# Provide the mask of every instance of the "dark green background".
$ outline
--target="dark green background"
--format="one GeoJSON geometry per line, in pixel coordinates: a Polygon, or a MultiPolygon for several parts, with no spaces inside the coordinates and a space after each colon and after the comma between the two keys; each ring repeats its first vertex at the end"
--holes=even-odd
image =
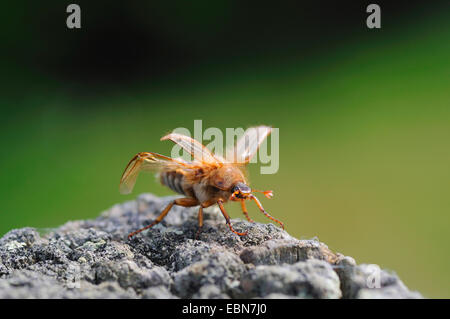
{"type": "MultiPolygon", "coordinates": [[[[280,171],[275,175],[259,175],[258,165],[250,165],[251,186],[261,189],[274,189],[273,200],[261,199],[267,210],[286,224],[288,233],[300,238],[317,237],[332,249],[355,257],[358,263],[375,263],[396,271],[410,288],[419,290],[427,297],[450,297],[449,217],[450,201],[450,78],[450,12],[447,3],[436,2],[432,5],[414,1],[378,2],[382,9],[382,30],[370,30],[365,27],[367,2],[343,1],[288,1],[284,3],[227,1],[175,1],[170,4],[129,1],[120,5],[102,1],[79,1],[82,11],[82,30],[68,30],[65,26],[67,1],[49,1],[25,5],[17,1],[2,13],[2,35],[1,154],[1,199],[0,234],[17,227],[53,227],[73,219],[92,218],[115,203],[134,199],[140,192],[153,192],[159,195],[172,194],[149,175],[140,177],[133,195],[123,196],[118,193],[119,178],[128,160],[138,151],[153,151],[170,155],[171,142],[158,142],[161,136],[177,126],[193,129],[193,119],[203,119],[203,127],[245,127],[263,123],[280,128],[280,171]]],[[[251,204],[250,213],[257,221],[268,222],[251,204]]],[[[234,218],[243,218],[236,205],[230,203],[229,208],[234,218]]]]}

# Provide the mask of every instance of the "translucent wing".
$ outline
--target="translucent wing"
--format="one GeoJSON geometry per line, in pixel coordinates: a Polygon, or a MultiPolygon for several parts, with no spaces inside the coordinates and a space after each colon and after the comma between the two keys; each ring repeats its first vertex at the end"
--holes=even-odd
{"type": "Polygon", "coordinates": [[[203,163],[216,166],[220,166],[222,162],[219,158],[214,156],[211,151],[199,142],[192,138],[181,134],[175,133],[171,133],[160,139],[163,140],[170,140],[179,145],[193,156],[197,160],[203,163]]]}
{"type": "Polygon", "coordinates": [[[238,140],[234,148],[232,148],[227,151],[226,160],[233,163],[248,163],[258,150],[260,146],[271,132],[273,128],[266,126],[250,127],[245,131],[243,136],[238,140]]]}
{"type": "Polygon", "coordinates": [[[121,178],[120,183],[119,189],[120,193],[125,194],[129,194],[133,190],[137,177],[141,171],[158,171],[161,169],[170,165],[187,168],[191,168],[193,166],[189,163],[183,162],[181,160],[173,159],[169,157],[155,153],[147,152],[141,152],[134,156],[130,161],[124,171],[121,178]]]}

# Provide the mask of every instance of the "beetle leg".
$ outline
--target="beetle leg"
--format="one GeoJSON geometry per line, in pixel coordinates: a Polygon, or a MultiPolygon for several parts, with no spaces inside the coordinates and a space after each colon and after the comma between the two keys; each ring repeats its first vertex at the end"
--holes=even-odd
{"type": "Polygon", "coordinates": [[[249,198],[254,200],[262,213],[268,218],[276,222],[284,229],[284,223],[276,219],[266,212],[258,199],[253,195],[252,194],[249,198]]]}
{"type": "Polygon", "coordinates": [[[197,199],[191,198],[178,198],[180,199],[176,199],[168,204],[158,217],[151,223],[145,227],[142,228],[129,234],[128,236],[129,240],[133,236],[147,229],[152,227],[157,224],[161,222],[168,213],[173,206],[177,205],[185,207],[190,207],[199,205],[199,203],[197,199]]]}
{"type": "Polygon", "coordinates": [[[241,203],[242,210],[244,214],[249,222],[254,223],[254,221],[249,217],[247,209],[245,203],[244,198],[243,200],[242,198],[241,203]]]}
{"type": "Polygon", "coordinates": [[[203,207],[201,206],[199,207],[198,216],[198,230],[196,234],[195,239],[198,239],[202,231],[203,225],[203,207]]]}
{"type": "Polygon", "coordinates": [[[218,200],[217,203],[223,215],[226,220],[226,222],[232,232],[240,236],[244,236],[247,235],[247,232],[241,233],[234,230],[231,224],[230,218],[226,211],[225,210],[223,205],[223,201],[222,200],[218,200]]]}

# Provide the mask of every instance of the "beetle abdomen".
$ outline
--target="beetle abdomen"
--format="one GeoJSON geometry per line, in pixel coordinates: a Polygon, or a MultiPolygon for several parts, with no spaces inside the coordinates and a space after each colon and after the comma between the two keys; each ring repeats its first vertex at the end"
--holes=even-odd
{"type": "Polygon", "coordinates": [[[163,171],[160,176],[161,182],[164,185],[168,187],[172,190],[178,193],[184,195],[188,196],[187,195],[183,188],[184,179],[184,175],[181,174],[174,171],[163,171]]]}

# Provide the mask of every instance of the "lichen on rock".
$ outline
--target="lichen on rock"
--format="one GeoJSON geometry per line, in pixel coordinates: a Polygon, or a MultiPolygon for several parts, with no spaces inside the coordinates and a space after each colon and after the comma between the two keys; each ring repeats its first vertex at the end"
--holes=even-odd
{"type": "Polygon", "coordinates": [[[34,228],[26,228],[11,230],[0,239],[0,298],[237,298],[422,298],[419,293],[409,291],[397,276],[374,265],[357,265],[353,258],[332,252],[326,245],[316,240],[299,240],[272,224],[251,223],[236,219],[232,221],[235,228],[248,230],[248,236],[240,237],[230,232],[216,208],[206,209],[204,213],[205,226],[199,240],[194,239],[197,229],[197,208],[175,207],[160,224],[128,240],[127,233],[149,224],[173,197],[160,198],[150,194],[142,194],[135,200],[116,205],[93,220],[71,221],[57,228],[41,234],[34,228]]]}

